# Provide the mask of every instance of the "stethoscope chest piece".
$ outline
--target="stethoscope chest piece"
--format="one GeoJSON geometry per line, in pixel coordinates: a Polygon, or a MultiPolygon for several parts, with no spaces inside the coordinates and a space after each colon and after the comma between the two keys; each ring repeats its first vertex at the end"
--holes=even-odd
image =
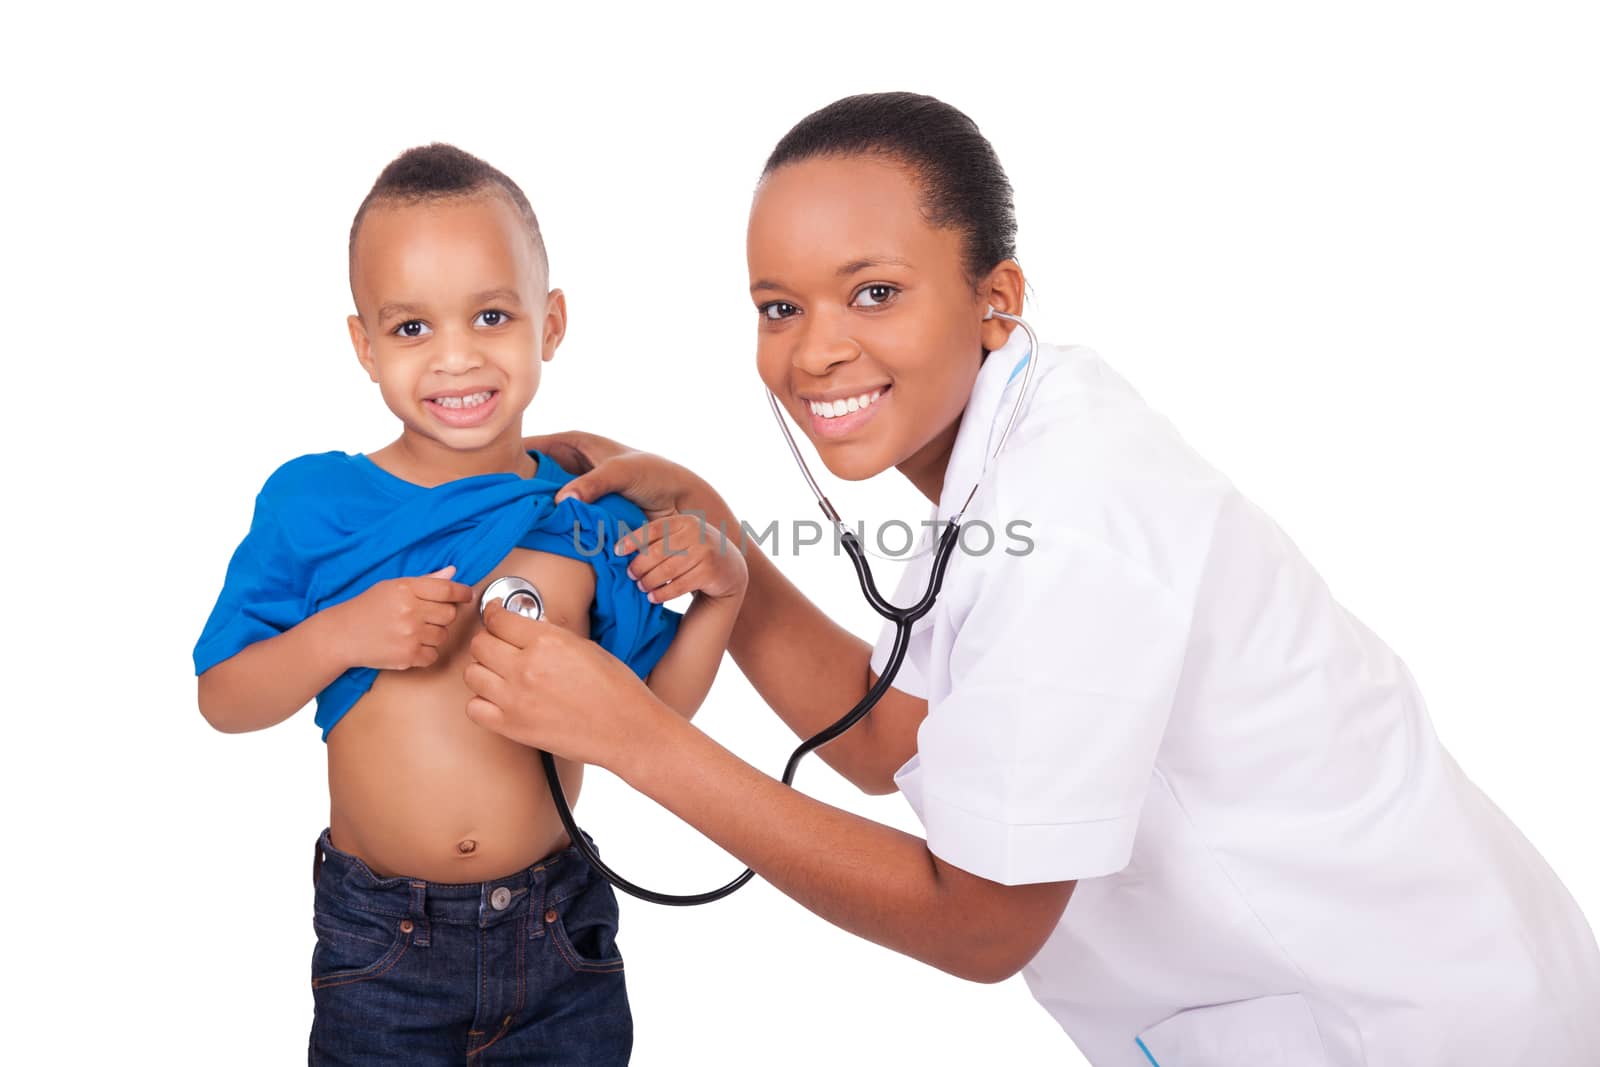
{"type": "Polygon", "coordinates": [[[506,575],[495,580],[485,589],[480,598],[480,620],[486,612],[487,607],[493,600],[502,599],[505,609],[534,620],[542,619],[544,608],[542,597],[536,587],[530,582],[518,576],[506,575]]]}

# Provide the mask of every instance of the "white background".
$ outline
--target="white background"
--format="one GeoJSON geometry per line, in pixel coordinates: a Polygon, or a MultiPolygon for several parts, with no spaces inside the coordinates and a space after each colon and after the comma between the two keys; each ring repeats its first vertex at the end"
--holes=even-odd
{"type": "MultiPolygon", "coordinates": [[[[345,339],[345,240],[351,214],[381,167],[404,147],[442,138],[483,156],[520,181],[539,213],[572,328],[527,418],[529,432],[582,426],[664,453],[699,470],[747,515],[814,517],[758,390],[742,245],[748,199],[767,151],[795,120],[846,93],[909,87],[965,109],[992,140],[1015,185],[1032,320],[1045,340],[1092,345],[1295,539],[1344,602],[1406,659],[1448,749],[1548,858],[1593,921],[1600,918],[1597,656],[1597,281],[1597,35],[1589,4],[1462,4],[954,6],[865,3],[576,13],[510,6],[122,8],[4,16],[4,262],[9,585],[5,883],[11,1053],[104,1063],[141,1051],[167,1062],[288,1063],[303,1057],[308,1020],[312,841],[327,819],[323,749],[309,711],[258,735],[218,735],[197,714],[190,654],[264,476],[304,451],[377,449],[398,431],[345,339]]],[[[972,986],[834,930],[759,882],[724,904],[685,912],[624,900],[623,930],[640,1063],[1083,1062],[1020,982],[972,986]]],[[[700,889],[735,869],[693,834],[597,774],[579,813],[625,873],[670,889],[700,889]]],[[[779,768],[790,740],[729,664],[700,722],[760,767],[779,768]]],[[[781,562],[808,592],[866,637],[876,632],[845,560],[816,551],[781,562]]],[[[800,775],[804,789],[883,821],[917,829],[902,799],[858,797],[817,761],[800,775]]],[[[921,518],[925,506],[889,479],[834,494],[853,516],[921,518]]]]}

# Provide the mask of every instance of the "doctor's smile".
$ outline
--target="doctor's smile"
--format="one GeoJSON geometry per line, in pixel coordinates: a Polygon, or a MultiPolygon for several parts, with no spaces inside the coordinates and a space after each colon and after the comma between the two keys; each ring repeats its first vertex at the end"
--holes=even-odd
{"type": "Polygon", "coordinates": [[[803,393],[800,397],[810,411],[810,430],[817,436],[838,437],[858,430],[879,413],[887,402],[890,386],[883,386],[866,392],[851,392],[846,399],[828,400],[809,399],[803,393]]]}

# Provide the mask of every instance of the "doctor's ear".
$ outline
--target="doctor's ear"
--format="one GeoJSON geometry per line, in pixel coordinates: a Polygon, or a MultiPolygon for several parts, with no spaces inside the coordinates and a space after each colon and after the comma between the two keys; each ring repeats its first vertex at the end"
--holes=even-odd
{"type": "Polygon", "coordinates": [[[363,323],[357,314],[347,316],[347,325],[358,360],[369,375],[370,380],[375,383],[379,381],[375,362],[370,351],[370,342],[363,323]]]}
{"type": "Polygon", "coordinates": [[[1021,267],[1013,259],[1006,259],[992,269],[979,285],[977,294],[985,313],[980,329],[982,347],[991,351],[1002,347],[1006,342],[1015,324],[996,315],[987,314],[991,310],[1019,316],[1022,311],[1025,280],[1021,267]]]}

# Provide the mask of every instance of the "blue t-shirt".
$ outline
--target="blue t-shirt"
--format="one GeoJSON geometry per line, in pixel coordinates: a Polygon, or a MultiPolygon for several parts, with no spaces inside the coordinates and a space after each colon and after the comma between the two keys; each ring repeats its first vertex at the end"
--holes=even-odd
{"type": "MultiPolygon", "coordinates": [[[[250,529],[229,560],[223,588],[192,654],[197,676],[252,644],[286,631],[318,611],[353,597],[383,579],[424,575],[454,563],[453,581],[473,586],[492,571],[515,546],[587,560],[595,570],[595,594],[591,609],[591,638],[644,678],[675,637],[681,614],[649,601],[625,571],[631,557],[612,554],[609,546],[646,521],[640,509],[615,493],[590,504],[571,497],[555,505],[553,494],[573,477],[547,456],[530,450],[539,467],[530,479],[510,473],[477,474],[433,487],[419,486],[381,468],[364,455],[331,451],[292,458],[271,473],[256,498],[250,529]]],[[[376,679],[378,668],[359,666],[348,669],[318,694],[315,719],[325,742],[331,729],[376,679]]]]}

